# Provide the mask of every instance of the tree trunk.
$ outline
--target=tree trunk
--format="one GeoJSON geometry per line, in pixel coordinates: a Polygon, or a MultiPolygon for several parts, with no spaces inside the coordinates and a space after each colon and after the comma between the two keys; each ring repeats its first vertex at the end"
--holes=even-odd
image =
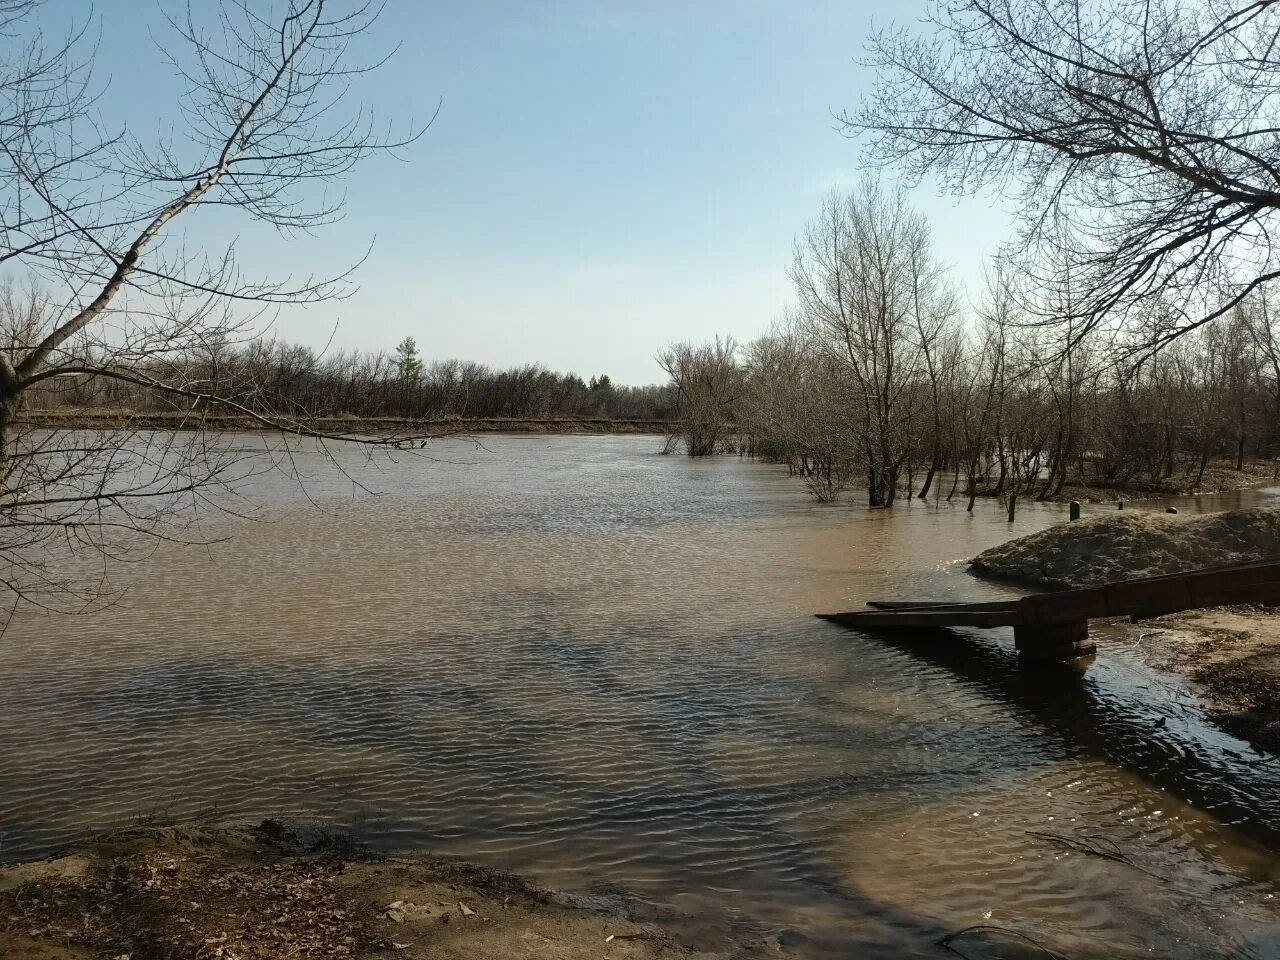
{"type": "Polygon", "coordinates": [[[995,487],[992,491],[993,496],[998,496],[1002,495],[1005,487],[1007,476],[1007,471],[1006,458],[1004,449],[1003,438],[998,438],[997,453],[999,470],[998,479],[995,487]]]}
{"type": "Polygon", "coordinates": [[[949,503],[957,493],[961,473],[961,465],[957,454],[954,464],[953,482],[946,498],[949,503]]]}
{"type": "Polygon", "coordinates": [[[918,498],[922,500],[927,500],[938,466],[936,460],[929,465],[922,486],[918,494],[918,498]]]}
{"type": "Polygon", "coordinates": [[[1210,454],[1210,446],[1207,440],[1202,444],[1201,455],[1199,461],[1197,473],[1192,485],[1198,487],[1202,480],[1207,467],[1210,454]]]}

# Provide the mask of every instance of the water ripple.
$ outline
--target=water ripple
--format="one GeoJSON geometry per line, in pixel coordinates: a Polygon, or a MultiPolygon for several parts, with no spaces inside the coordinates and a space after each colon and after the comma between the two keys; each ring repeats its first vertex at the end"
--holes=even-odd
{"type": "MultiPolygon", "coordinates": [[[[300,509],[291,483],[265,476],[257,493],[273,522],[236,527],[234,540],[207,551],[169,547],[138,569],[124,601],[89,620],[24,614],[0,643],[0,854],[34,857],[86,832],[150,810],[235,816],[297,815],[352,823],[375,845],[456,853],[519,869],[577,890],[626,886],[712,947],[724,935],[771,937],[813,956],[930,956],[939,933],[980,922],[1019,928],[1076,955],[1276,956],[1275,849],[1280,833],[1280,766],[1214,729],[1177,679],[1152,676],[1115,634],[1088,676],[1025,674],[1000,635],[891,642],[844,631],[810,617],[878,594],[976,598],[1000,592],[967,576],[957,561],[1010,534],[993,503],[974,512],[911,503],[890,512],[810,506],[783,470],[731,459],[700,463],[654,455],[652,438],[491,438],[468,466],[405,460],[381,468],[379,497],[359,499],[317,468],[310,493],[326,510],[300,509]],[[1073,853],[1053,836],[1108,844],[1130,863],[1073,853]]],[[[1027,506],[1016,533],[1058,520],[1058,507],[1027,506]]]]}

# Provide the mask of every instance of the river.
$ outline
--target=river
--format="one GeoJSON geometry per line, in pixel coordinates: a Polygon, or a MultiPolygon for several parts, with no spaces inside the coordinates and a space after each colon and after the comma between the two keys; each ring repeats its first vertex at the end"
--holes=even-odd
{"type": "MultiPolygon", "coordinates": [[[[1130,627],[1098,630],[1100,655],[1085,674],[1020,670],[1007,631],[961,633],[944,642],[886,641],[818,621],[813,613],[855,608],[866,598],[989,598],[1005,591],[969,576],[962,561],[988,546],[1065,519],[1065,506],[1024,503],[1010,525],[999,504],[901,502],[891,511],[814,504],[785,469],[736,458],[661,457],[654,436],[446,439],[426,452],[368,464],[358,450],[339,451],[346,474],[301,451],[291,472],[266,472],[248,483],[263,519],[211,518],[207,531],[230,539],[203,547],[168,544],[122,573],[130,588],[111,606],[82,617],[21,611],[0,640],[0,858],[30,857],[139,816],[318,819],[348,828],[373,849],[448,853],[528,873],[546,884],[603,896],[621,888],[707,949],[762,941],[806,957],[940,956],[939,936],[975,924],[1014,929],[1071,956],[1280,956],[1280,763],[1214,728],[1184,683],[1143,666],[1130,627]]],[[[1179,501],[1183,511],[1258,502],[1267,492],[1179,501]]],[[[261,437],[225,437],[250,449],[261,437]]]]}

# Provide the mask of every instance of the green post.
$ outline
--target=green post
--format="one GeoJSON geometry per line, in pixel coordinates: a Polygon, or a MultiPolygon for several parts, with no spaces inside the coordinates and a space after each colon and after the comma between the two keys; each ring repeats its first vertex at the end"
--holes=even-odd
{"type": "Polygon", "coordinates": [[[1072,522],[1080,519],[1081,511],[1081,506],[1079,502],[1072,500],[1069,504],[1069,518],[1072,522]]]}
{"type": "Polygon", "coordinates": [[[1118,504],[1118,509],[1123,511],[1124,507],[1124,501],[1119,499],[1118,504]]]}
{"type": "Polygon", "coordinates": [[[1008,506],[1008,522],[1014,522],[1015,518],[1016,502],[1016,495],[1011,494],[1008,498],[1007,508],[1008,506]]]}

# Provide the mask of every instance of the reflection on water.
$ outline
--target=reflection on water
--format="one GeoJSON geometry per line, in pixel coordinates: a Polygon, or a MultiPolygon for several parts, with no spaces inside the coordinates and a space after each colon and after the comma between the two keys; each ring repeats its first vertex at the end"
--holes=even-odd
{"type": "Polygon", "coordinates": [[[483,449],[449,441],[433,451],[450,464],[407,458],[371,473],[354,455],[350,466],[381,493],[363,497],[313,457],[309,507],[292,479],[277,474],[254,481],[271,523],[236,524],[234,540],[205,549],[170,547],[129,572],[136,582],[119,604],[86,620],[25,613],[0,642],[0,855],[29,856],[150,809],[251,817],[288,814],[358,822],[374,845],[462,854],[579,890],[623,886],[681,924],[706,948],[728,938],[774,939],[808,956],[935,955],[939,935],[975,923],[1016,928],[1073,956],[1277,956],[1274,849],[1280,842],[1280,764],[1215,730],[1178,680],[1152,675],[1129,652],[1124,631],[1103,632],[1099,662],[1086,674],[1026,674],[1000,632],[891,641],[847,631],[811,617],[877,596],[983,598],[1003,590],[970,578],[959,561],[994,543],[1062,519],[1063,507],[1026,504],[1010,526],[997,505],[903,504],[891,512],[812,505],[782,470],[729,458],[700,462],[657,456],[653,437],[487,438],[483,449]],[[1082,851],[1081,843],[1119,853],[1108,860],[1082,851]]]}

